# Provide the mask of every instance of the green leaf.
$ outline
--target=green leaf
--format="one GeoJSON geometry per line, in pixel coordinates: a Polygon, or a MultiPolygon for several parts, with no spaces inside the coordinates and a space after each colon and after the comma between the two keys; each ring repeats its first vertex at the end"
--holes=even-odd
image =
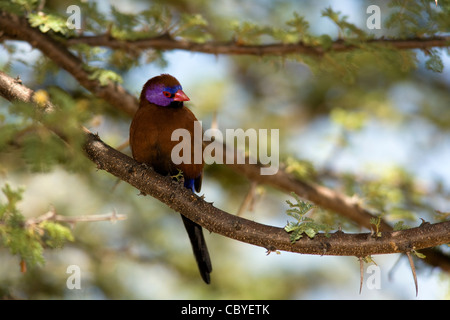
{"type": "Polygon", "coordinates": [[[9,249],[10,253],[14,255],[18,255],[25,263],[31,266],[44,262],[44,259],[42,255],[43,249],[40,240],[40,235],[32,229],[25,226],[25,218],[17,208],[16,205],[22,198],[23,189],[13,190],[7,183],[2,190],[6,197],[7,201],[6,203],[0,203],[1,222],[0,227],[0,244],[9,249]]]}
{"type": "Polygon", "coordinates": [[[292,174],[301,179],[306,179],[314,177],[316,173],[314,166],[311,161],[303,160],[298,160],[292,157],[288,157],[285,162],[286,163],[286,167],[285,171],[292,174]]]}
{"type": "Polygon", "coordinates": [[[257,24],[250,22],[246,21],[242,23],[235,21],[230,24],[234,32],[234,38],[237,43],[242,44],[257,44],[261,43],[261,36],[267,32],[266,28],[257,24]]]}
{"type": "Polygon", "coordinates": [[[3,10],[12,13],[20,15],[24,13],[29,12],[36,9],[36,7],[39,2],[38,0],[10,0],[6,1],[0,1],[0,10],[3,10]]]}
{"type": "Polygon", "coordinates": [[[44,259],[42,255],[43,251],[43,248],[39,241],[37,236],[28,230],[22,228],[16,227],[5,227],[0,234],[0,237],[3,241],[3,243],[9,250],[13,255],[19,255],[21,259],[25,261],[27,265],[33,266],[37,264],[41,264],[44,263],[44,259]]]}
{"type": "Polygon", "coordinates": [[[60,248],[68,241],[74,241],[74,238],[69,228],[58,223],[53,222],[49,221],[44,221],[38,225],[46,232],[45,238],[45,244],[52,248],[60,248]]]}
{"type": "Polygon", "coordinates": [[[39,27],[41,32],[45,33],[51,30],[55,32],[63,34],[63,35],[67,33],[69,29],[67,28],[66,21],[64,18],[54,15],[40,12],[36,14],[31,12],[28,16],[28,19],[32,27],[39,27]]]}
{"type": "Polygon", "coordinates": [[[195,41],[193,42],[203,43],[211,39],[211,35],[209,33],[206,28],[208,26],[208,22],[199,14],[182,14],[180,23],[179,23],[178,27],[174,33],[174,36],[180,36],[188,40],[195,41]]]}
{"type": "Polygon", "coordinates": [[[318,42],[326,52],[328,50],[332,47],[333,43],[333,40],[329,35],[325,34],[323,35],[321,35],[317,40],[318,42]]]}
{"type": "Polygon", "coordinates": [[[426,255],[423,254],[415,250],[412,250],[412,253],[419,258],[422,259],[426,258],[426,255]]]}
{"type": "Polygon", "coordinates": [[[125,13],[124,13],[120,11],[113,5],[111,5],[111,13],[114,19],[113,18],[114,23],[114,27],[121,29],[131,30],[137,25],[138,21],[135,14],[125,13]]]}
{"type": "Polygon", "coordinates": [[[112,82],[122,83],[123,81],[122,77],[118,74],[111,70],[109,70],[93,67],[86,67],[90,73],[89,78],[91,80],[98,80],[101,86],[105,86],[112,82]]]}
{"type": "Polygon", "coordinates": [[[284,228],[285,231],[289,233],[290,232],[294,231],[296,228],[296,224],[293,222],[288,222],[286,226],[284,228]]]}
{"type": "Polygon", "coordinates": [[[306,228],[304,231],[308,237],[313,238],[316,234],[317,233],[315,229],[316,228],[313,228],[309,227],[311,228],[306,228]]]}
{"type": "Polygon", "coordinates": [[[301,16],[296,12],[293,13],[294,17],[293,19],[287,21],[286,24],[289,26],[293,27],[297,33],[304,34],[305,34],[308,32],[309,26],[309,22],[302,16],[301,16]]]}
{"type": "Polygon", "coordinates": [[[6,196],[7,203],[5,204],[0,203],[0,219],[4,218],[3,217],[3,214],[8,211],[13,213],[16,209],[16,204],[22,200],[22,195],[24,191],[24,189],[23,188],[19,188],[15,190],[7,183],[2,189],[3,194],[6,196]]]}
{"type": "Polygon", "coordinates": [[[376,231],[375,229],[374,236],[377,238],[382,236],[382,234],[379,230],[381,223],[381,216],[377,216],[379,217],[372,217],[370,220],[370,224],[371,224],[375,225],[376,231]]]}
{"type": "Polygon", "coordinates": [[[367,118],[366,114],[362,112],[351,111],[338,108],[333,108],[330,115],[332,121],[340,125],[349,131],[358,131],[364,128],[366,122],[367,122],[366,118],[367,118]]]}
{"type": "Polygon", "coordinates": [[[341,16],[341,12],[336,12],[330,7],[329,7],[322,11],[322,16],[327,17],[333,21],[339,28],[342,36],[348,37],[352,38],[363,39],[367,36],[366,33],[355,25],[347,21],[348,16],[341,16]]]}
{"type": "Polygon", "coordinates": [[[322,11],[322,15],[323,17],[327,17],[331,19],[332,21],[336,23],[339,22],[340,18],[340,12],[335,12],[331,7],[327,7],[322,11]]]}
{"type": "Polygon", "coordinates": [[[288,200],[286,201],[291,208],[286,210],[287,215],[291,216],[298,221],[292,222],[288,222],[284,229],[286,232],[290,233],[290,239],[293,243],[303,237],[303,234],[305,234],[310,238],[316,237],[314,236],[321,231],[325,231],[328,235],[328,231],[332,229],[330,226],[323,224],[316,223],[312,218],[304,216],[311,210],[317,206],[310,203],[303,201],[294,193],[291,194],[295,198],[296,202],[295,204],[288,200]]]}
{"type": "Polygon", "coordinates": [[[406,225],[404,225],[404,221],[397,221],[399,222],[395,223],[394,228],[393,226],[394,231],[399,231],[409,229],[410,227],[406,225]]]}
{"type": "Polygon", "coordinates": [[[433,53],[426,62],[425,64],[426,68],[430,70],[438,73],[442,73],[443,71],[444,65],[441,58],[438,54],[434,53],[433,53]]]}
{"type": "Polygon", "coordinates": [[[28,224],[21,212],[17,208],[17,204],[22,198],[23,189],[13,189],[7,184],[1,189],[6,197],[6,203],[0,203],[0,245],[5,247],[14,255],[18,255],[23,262],[29,266],[33,266],[37,264],[41,264],[45,262],[43,255],[44,245],[53,248],[60,248],[68,241],[73,241],[74,239],[70,229],[58,223],[49,221],[44,221],[38,224],[28,224]]]}
{"type": "Polygon", "coordinates": [[[369,256],[362,257],[362,260],[366,263],[372,263],[376,265],[377,265],[375,261],[373,260],[372,256],[368,255],[369,256]]]}

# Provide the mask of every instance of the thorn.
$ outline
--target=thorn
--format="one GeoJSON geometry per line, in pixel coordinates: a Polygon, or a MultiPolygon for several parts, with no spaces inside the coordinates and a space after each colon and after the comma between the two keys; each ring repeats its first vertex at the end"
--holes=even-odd
{"type": "Polygon", "coordinates": [[[416,292],[416,298],[418,295],[418,284],[416,271],[412,257],[410,252],[406,252],[406,254],[408,258],[410,265],[414,280],[416,292]]]}
{"type": "Polygon", "coordinates": [[[180,182],[183,177],[183,171],[179,169],[178,170],[177,174],[173,175],[170,175],[170,177],[178,182],[180,182]]]}
{"type": "Polygon", "coordinates": [[[20,269],[22,273],[26,273],[27,269],[26,263],[25,260],[21,259],[20,264],[20,269]]]}
{"type": "Polygon", "coordinates": [[[419,227],[421,227],[425,225],[430,224],[430,223],[426,221],[422,218],[420,218],[422,221],[419,227]]]}
{"type": "Polygon", "coordinates": [[[266,256],[270,255],[273,252],[277,254],[277,255],[281,254],[280,251],[278,251],[275,247],[271,246],[272,247],[266,248],[266,256]]]}
{"type": "Polygon", "coordinates": [[[20,75],[17,75],[16,79],[15,77],[15,82],[18,84],[22,85],[22,81],[20,77],[20,75]]]}
{"type": "Polygon", "coordinates": [[[324,256],[328,250],[328,246],[327,243],[323,242],[321,242],[321,246],[323,247],[322,251],[322,255],[320,256],[324,256]]]}
{"type": "Polygon", "coordinates": [[[359,294],[361,294],[363,285],[364,271],[364,262],[362,257],[357,258],[359,259],[360,265],[360,287],[359,294]]]}

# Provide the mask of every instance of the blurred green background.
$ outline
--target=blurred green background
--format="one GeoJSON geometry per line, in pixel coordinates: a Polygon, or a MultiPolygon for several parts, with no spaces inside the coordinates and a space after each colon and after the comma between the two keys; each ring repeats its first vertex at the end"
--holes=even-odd
{"type": "MultiPolygon", "coordinates": [[[[80,52],[88,65],[115,71],[123,80],[122,86],[137,97],[146,80],[161,73],[169,73],[178,78],[191,101],[187,104],[208,129],[216,116],[219,129],[256,128],[280,129],[280,157],[282,168],[304,179],[322,184],[351,196],[356,195],[361,198],[365,207],[380,213],[390,224],[402,219],[412,226],[420,225],[420,218],[433,222],[439,220],[434,213],[450,211],[450,61],[447,49],[404,51],[379,49],[355,50],[322,58],[292,55],[286,57],[213,55],[178,50],[168,51],[147,50],[136,56],[104,48],[72,48],[73,52],[80,52]]],[[[25,191],[18,207],[26,218],[40,216],[53,206],[58,214],[72,216],[115,212],[127,215],[127,221],[82,223],[72,224],[74,239],[59,249],[43,251],[45,263],[30,267],[21,274],[18,255],[13,255],[4,247],[0,248],[0,297],[25,299],[415,299],[414,284],[407,259],[399,255],[373,256],[381,272],[381,288],[371,290],[365,283],[359,295],[359,263],[356,257],[317,257],[284,252],[267,254],[265,249],[242,243],[205,231],[213,265],[212,282],[208,287],[201,281],[180,217],[155,199],[138,195],[138,190],[101,171],[81,156],[53,156],[61,147],[46,142],[46,131],[38,128],[29,135],[42,142],[27,139],[26,130],[32,122],[2,98],[0,102],[0,131],[16,125],[28,142],[21,148],[2,140],[0,144],[0,186],[23,187],[25,191]],[[69,265],[78,265],[81,271],[81,289],[67,289],[67,269],[69,265]]],[[[403,38],[425,35],[448,35],[448,24],[430,19],[443,16],[450,20],[450,1],[418,1],[413,3],[404,1],[367,1],[244,1],[135,1],[88,1],[95,10],[87,11],[87,5],[73,1],[45,1],[45,10],[63,15],[70,4],[80,4],[83,19],[91,19],[85,34],[106,32],[109,20],[126,37],[147,24],[148,34],[161,32],[162,25],[167,24],[187,40],[200,41],[237,39],[246,43],[271,43],[297,14],[309,22],[308,36],[312,38],[359,38],[323,14],[329,8],[371,36],[403,38]],[[381,7],[382,26],[381,30],[368,30],[366,9],[371,3],[381,7]],[[147,9],[156,10],[155,21],[138,19],[135,15],[147,9]],[[392,19],[394,12],[404,12],[408,19],[392,19]],[[188,26],[191,17],[198,19],[194,28],[188,26]]],[[[60,69],[27,43],[4,40],[0,45],[0,68],[13,77],[20,75],[23,83],[34,90],[45,89],[54,100],[81,114],[80,121],[114,148],[127,141],[130,118],[93,97],[66,72],[60,69]]],[[[222,165],[206,166],[202,190],[205,200],[230,213],[237,213],[252,183],[222,165]]],[[[243,212],[243,217],[282,228],[290,218],[285,213],[290,195],[259,184],[256,189],[253,205],[243,212]]],[[[449,275],[417,261],[420,299],[449,299],[449,275]]],[[[314,218],[351,232],[367,231],[325,210],[315,210],[314,218]]]]}

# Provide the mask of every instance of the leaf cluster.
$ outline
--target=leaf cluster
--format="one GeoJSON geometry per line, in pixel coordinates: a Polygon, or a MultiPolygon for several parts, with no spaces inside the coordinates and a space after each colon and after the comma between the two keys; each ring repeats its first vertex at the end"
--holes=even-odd
{"type": "Polygon", "coordinates": [[[289,156],[282,162],[286,165],[285,170],[288,173],[292,174],[296,177],[303,180],[313,180],[317,178],[317,173],[313,163],[310,161],[302,159],[297,159],[291,156],[289,156]]]}
{"type": "Polygon", "coordinates": [[[293,192],[292,195],[296,201],[296,204],[288,200],[286,201],[290,208],[286,210],[286,214],[294,218],[296,221],[288,222],[284,229],[286,232],[290,233],[290,239],[292,243],[302,238],[304,234],[313,239],[318,232],[323,231],[327,234],[332,228],[328,225],[315,222],[312,218],[306,216],[308,212],[316,207],[316,206],[310,203],[306,202],[302,200],[293,192]]]}
{"type": "Polygon", "coordinates": [[[43,255],[44,248],[60,248],[68,241],[74,240],[71,232],[69,228],[58,223],[49,221],[43,221],[37,224],[28,224],[23,215],[17,207],[18,202],[22,199],[23,189],[13,189],[8,183],[1,189],[7,201],[0,202],[0,245],[8,249],[12,255],[17,255],[23,263],[29,266],[34,266],[45,262],[43,255]]]}
{"type": "Polygon", "coordinates": [[[122,77],[117,73],[111,70],[94,67],[88,66],[86,66],[85,69],[90,72],[89,79],[92,80],[97,80],[100,84],[101,86],[105,86],[109,84],[110,83],[122,83],[123,81],[122,77]]]}
{"type": "MultiPolygon", "coordinates": [[[[441,10],[437,10],[431,1],[423,0],[418,1],[394,0],[389,3],[389,6],[393,11],[386,21],[385,26],[390,29],[395,30],[397,38],[418,38],[426,36],[435,35],[439,34],[443,30],[450,30],[450,25],[448,17],[450,10],[450,4],[446,1],[440,1],[439,6],[441,10]]],[[[433,49],[425,51],[429,58],[426,62],[426,68],[439,73],[443,71],[443,63],[438,51],[433,49]]]]}
{"type": "Polygon", "coordinates": [[[334,11],[330,6],[322,11],[322,16],[328,18],[336,24],[339,29],[339,38],[344,39],[348,41],[354,39],[362,40],[366,39],[367,35],[363,30],[352,23],[348,22],[348,16],[343,16],[340,11],[334,11]]]}
{"type": "Polygon", "coordinates": [[[61,108],[61,112],[56,112],[42,117],[39,110],[29,104],[16,102],[10,105],[8,117],[0,120],[2,128],[2,135],[0,135],[0,151],[5,155],[17,157],[21,166],[24,162],[32,172],[47,172],[56,165],[63,165],[70,170],[83,171],[88,166],[88,162],[83,155],[81,149],[84,139],[79,129],[79,125],[90,119],[91,114],[87,111],[88,103],[82,99],[75,100],[62,90],[55,88],[49,88],[48,91],[40,90],[35,93],[34,100],[38,105],[43,105],[49,100],[56,103],[61,108]],[[55,129],[67,139],[65,143],[47,127],[55,129]]]}
{"type": "Polygon", "coordinates": [[[21,14],[25,13],[30,12],[36,9],[37,6],[39,1],[37,0],[11,0],[9,1],[1,1],[0,4],[0,10],[4,10],[15,14],[21,14]]]}
{"type": "Polygon", "coordinates": [[[61,33],[59,34],[65,35],[69,33],[70,31],[66,24],[66,18],[62,17],[58,15],[50,14],[45,14],[41,12],[37,13],[31,13],[28,15],[28,19],[32,27],[39,27],[39,29],[42,33],[46,33],[51,30],[56,33],[61,33]]]}

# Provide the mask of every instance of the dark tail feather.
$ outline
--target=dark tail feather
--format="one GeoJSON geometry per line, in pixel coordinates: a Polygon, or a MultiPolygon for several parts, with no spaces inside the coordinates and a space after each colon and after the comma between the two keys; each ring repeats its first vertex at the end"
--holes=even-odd
{"type": "Polygon", "coordinates": [[[212,271],[212,267],[205,239],[204,239],[202,227],[196,223],[181,215],[184,224],[190,239],[193,251],[200,273],[203,280],[208,284],[210,283],[210,274],[212,271]]]}

